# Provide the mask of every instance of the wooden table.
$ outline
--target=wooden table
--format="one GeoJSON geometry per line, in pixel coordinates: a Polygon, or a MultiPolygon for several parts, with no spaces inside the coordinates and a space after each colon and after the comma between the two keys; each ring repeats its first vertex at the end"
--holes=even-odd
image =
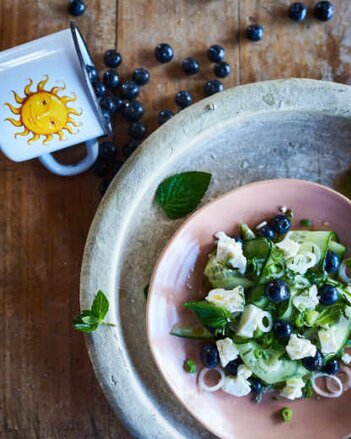
{"type": "MultiPolygon", "coordinates": [[[[99,180],[91,173],[68,179],[52,176],[36,161],[17,165],[1,156],[0,169],[0,280],[1,284],[0,315],[0,389],[1,437],[16,438],[130,438],[110,409],[97,383],[86,352],[83,335],[72,331],[71,320],[78,311],[79,272],[83,248],[89,226],[100,199],[98,188],[99,180]]],[[[226,87],[273,78],[308,77],[351,83],[351,1],[335,0],[336,17],[327,25],[311,18],[301,25],[292,22],[285,17],[289,0],[118,0],[87,0],[88,12],[77,20],[99,66],[104,50],[117,46],[125,58],[120,71],[124,79],[140,64],[151,69],[152,80],[142,93],[141,99],[146,107],[145,119],[151,132],[157,125],[157,112],[165,107],[175,110],[174,97],[177,90],[189,89],[197,100],[202,97],[204,81],[213,77],[211,64],[206,61],[205,49],[215,42],[226,47],[226,58],[232,67],[232,75],[223,81],[226,87]],[[167,65],[156,64],[152,54],[155,45],[163,41],[171,43],[175,51],[175,61],[167,65]],[[267,32],[264,41],[256,44],[248,42],[243,35],[246,25],[255,22],[263,24],[267,32]],[[201,74],[188,78],[181,72],[180,63],[185,56],[196,56],[202,64],[201,74]]],[[[66,0],[0,0],[0,49],[4,49],[68,27],[71,18],[66,12],[66,0]]],[[[117,120],[116,138],[117,146],[122,146],[126,140],[126,124],[117,120]]],[[[58,154],[64,160],[74,160],[82,154],[79,149],[58,154]]],[[[312,8],[316,1],[307,0],[306,4],[312,8]]]]}

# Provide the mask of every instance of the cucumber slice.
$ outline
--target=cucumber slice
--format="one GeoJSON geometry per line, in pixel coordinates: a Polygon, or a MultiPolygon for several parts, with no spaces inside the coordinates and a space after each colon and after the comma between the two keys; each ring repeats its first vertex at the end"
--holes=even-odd
{"type": "Polygon", "coordinates": [[[226,267],[223,263],[216,261],[215,255],[211,255],[209,260],[205,268],[204,273],[208,279],[213,288],[217,288],[232,289],[238,286],[241,286],[245,288],[252,286],[254,282],[247,278],[243,276],[236,270],[226,267]]]}
{"type": "Polygon", "coordinates": [[[171,335],[183,338],[192,339],[213,339],[213,334],[210,333],[204,326],[188,327],[183,327],[177,324],[175,324],[172,328],[170,332],[170,336],[171,335]]]}
{"type": "Polygon", "coordinates": [[[271,250],[272,244],[270,241],[264,238],[254,238],[256,239],[244,240],[243,245],[243,252],[246,258],[249,259],[255,258],[262,259],[266,259],[269,255],[271,250]]]}
{"type": "MultiPolygon", "coordinates": [[[[335,347],[335,353],[336,353],[341,350],[344,346],[349,337],[350,332],[351,328],[351,317],[348,317],[342,316],[337,323],[333,324],[335,339],[338,343],[335,347]]],[[[347,307],[348,311],[348,316],[350,311],[350,307],[347,307]]],[[[331,357],[335,356],[333,354],[329,356],[331,357]]]]}
{"type": "Polygon", "coordinates": [[[344,260],[343,259],[347,250],[347,248],[343,245],[335,241],[330,241],[328,249],[329,250],[333,252],[338,256],[340,260],[344,260]]]}
{"type": "Polygon", "coordinates": [[[263,349],[255,342],[250,342],[245,344],[237,345],[239,351],[244,364],[251,369],[254,374],[264,382],[268,384],[276,384],[285,381],[290,378],[294,378],[301,377],[307,374],[308,372],[299,362],[281,358],[279,366],[276,371],[272,368],[270,363],[261,358],[257,359],[255,355],[255,351],[263,349]]]}

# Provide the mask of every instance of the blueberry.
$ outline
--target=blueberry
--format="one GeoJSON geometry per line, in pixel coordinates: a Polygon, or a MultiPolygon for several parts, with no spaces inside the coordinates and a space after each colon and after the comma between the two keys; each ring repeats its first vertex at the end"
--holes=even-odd
{"type": "Polygon", "coordinates": [[[175,97],[175,101],[178,106],[182,108],[185,108],[191,105],[193,101],[192,99],[192,95],[187,91],[183,91],[185,90],[178,92],[175,97]]]}
{"type": "Polygon", "coordinates": [[[207,52],[207,56],[210,61],[218,63],[223,61],[225,56],[225,49],[219,45],[218,44],[214,44],[209,48],[207,52]]]}
{"type": "Polygon", "coordinates": [[[173,49],[172,48],[169,44],[165,43],[161,43],[156,46],[154,53],[157,60],[161,63],[166,63],[172,60],[174,55],[173,49]]]}
{"type": "Polygon", "coordinates": [[[317,371],[322,369],[323,363],[323,357],[320,351],[317,350],[316,355],[313,357],[307,357],[302,359],[302,363],[305,368],[310,371],[317,371]]]}
{"type": "Polygon", "coordinates": [[[253,392],[256,394],[260,394],[262,391],[262,382],[257,378],[250,378],[250,380],[249,380],[252,392],[253,392]]]}
{"type": "Polygon", "coordinates": [[[280,235],[286,233],[290,230],[291,226],[291,220],[285,215],[278,215],[273,218],[272,223],[272,227],[275,232],[280,235]]]}
{"type": "Polygon", "coordinates": [[[99,157],[103,158],[104,159],[111,159],[115,156],[116,152],[116,148],[114,144],[110,141],[104,141],[99,144],[99,157]]]}
{"type": "Polygon", "coordinates": [[[329,284],[325,284],[318,289],[318,291],[320,302],[324,305],[328,306],[333,304],[338,300],[339,296],[339,294],[337,288],[329,284]]]}
{"type": "Polygon", "coordinates": [[[276,320],[278,321],[274,322],[273,329],[275,334],[279,339],[286,340],[289,338],[293,331],[293,327],[290,323],[283,320],[276,320]]]}
{"type": "Polygon", "coordinates": [[[247,27],[246,31],[246,35],[249,40],[255,42],[262,40],[262,39],[264,35],[264,30],[263,26],[256,24],[258,25],[251,25],[247,27]]]}
{"type": "Polygon", "coordinates": [[[134,122],[139,120],[144,114],[144,108],[142,104],[138,101],[136,100],[132,100],[124,103],[123,108],[123,114],[126,119],[131,122],[134,122]]]}
{"type": "Polygon", "coordinates": [[[117,112],[121,110],[123,106],[123,99],[119,97],[113,96],[112,95],[113,102],[114,100],[115,108],[115,112],[117,112]]]}
{"type": "Polygon", "coordinates": [[[200,69],[200,65],[199,63],[196,59],[192,58],[185,58],[182,64],[183,71],[189,75],[198,73],[200,69]]]}
{"type": "Polygon", "coordinates": [[[121,54],[114,49],[109,49],[111,50],[107,50],[104,54],[103,60],[105,65],[108,67],[114,68],[119,66],[122,62],[122,58],[121,54]]]}
{"type": "Polygon", "coordinates": [[[115,100],[110,96],[105,96],[101,99],[100,103],[101,109],[102,107],[105,111],[106,110],[111,113],[114,113],[116,110],[115,100]]]}
{"type": "Polygon", "coordinates": [[[141,122],[133,122],[129,128],[129,132],[128,130],[130,136],[135,139],[140,139],[144,138],[147,132],[147,129],[145,124],[141,122]]]}
{"type": "Polygon", "coordinates": [[[111,179],[105,179],[103,180],[102,180],[99,186],[99,188],[101,195],[104,195],[106,192],[111,182],[111,179]]]}
{"type": "Polygon", "coordinates": [[[332,19],[333,18],[335,9],[332,3],[328,1],[321,1],[316,4],[314,12],[316,18],[322,21],[328,21],[332,19]]]}
{"type": "Polygon", "coordinates": [[[99,80],[95,82],[93,86],[95,93],[97,97],[102,97],[107,94],[106,86],[99,80]]]}
{"type": "Polygon", "coordinates": [[[160,126],[162,125],[169,120],[174,116],[174,113],[172,111],[168,110],[163,110],[159,112],[158,118],[158,122],[160,126]]]}
{"type": "Polygon", "coordinates": [[[233,360],[228,363],[225,367],[225,372],[228,374],[232,375],[236,375],[237,373],[238,368],[243,362],[241,358],[239,357],[235,360],[233,360]]]}
{"type": "Polygon", "coordinates": [[[279,279],[275,279],[267,283],[265,287],[265,292],[267,297],[274,303],[279,303],[288,300],[290,296],[290,292],[288,286],[284,281],[279,279]]]}
{"type": "Polygon", "coordinates": [[[340,370],[340,362],[334,359],[329,361],[328,361],[322,369],[323,372],[328,374],[333,375],[337,374],[340,370]]]}
{"type": "Polygon", "coordinates": [[[140,88],[135,82],[131,81],[127,81],[121,85],[120,90],[120,94],[122,98],[127,99],[132,99],[136,98],[139,94],[140,92],[140,88]]]}
{"type": "Polygon", "coordinates": [[[110,169],[110,165],[109,164],[106,160],[102,158],[98,158],[97,160],[92,167],[92,172],[96,175],[100,177],[107,177],[109,173],[110,169]]]}
{"type": "Polygon", "coordinates": [[[301,22],[304,21],[307,15],[307,8],[305,4],[300,2],[296,2],[291,4],[288,11],[289,17],[293,20],[297,22],[301,22]]]}
{"type": "Polygon", "coordinates": [[[229,76],[230,72],[230,65],[227,63],[223,61],[215,65],[213,70],[215,75],[218,77],[223,78],[229,76]]]}
{"type": "Polygon", "coordinates": [[[327,251],[326,257],[325,259],[324,266],[325,270],[329,273],[334,273],[338,271],[340,264],[341,261],[340,260],[336,253],[335,253],[331,251],[327,251]]]}
{"type": "Polygon", "coordinates": [[[215,368],[218,364],[219,360],[219,356],[218,351],[216,345],[211,343],[204,344],[201,349],[200,358],[204,366],[210,369],[215,368]]]}
{"type": "Polygon", "coordinates": [[[105,71],[103,75],[103,81],[107,88],[111,89],[115,89],[119,84],[120,80],[120,78],[118,74],[115,70],[111,69],[109,69],[105,71]]]}
{"type": "Polygon", "coordinates": [[[124,156],[128,158],[137,148],[140,144],[140,143],[138,140],[132,139],[129,143],[125,145],[122,149],[124,156]]]}
{"type": "Polygon", "coordinates": [[[86,10],[86,6],[84,2],[85,1],[79,0],[71,0],[73,1],[69,1],[68,8],[68,12],[72,15],[77,17],[83,15],[86,10]]]}
{"type": "Polygon", "coordinates": [[[265,238],[272,240],[273,240],[275,236],[275,232],[274,231],[269,225],[265,225],[265,226],[259,228],[257,232],[258,235],[265,238]]]}
{"type": "Polygon", "coordinates": [[[216,93],[220,92],[224,90],[224,87],[220,80],[214,79],[212,80],[210,80],[205,83],[204,89],[206,96],[210,96],[216,93]]]}
{"type": "Polygon", "coordinates": [[[91,83],[93,83],[99,79],[98,71],[97,70],[94,66],[90,65],[86,65],[86,69],[88,76],[89,79],[91,83]]]}
{"type": "Polygon", "coordinates": [[[133,79],[135,83],[141,86],[146,84],[149,82],[150,78],[150,74],[148,70],[144,68],[138,68],[134,70],[133,75],[133,79]]]}
{"type": "Polygon", "coordinates": [[[106,122],[106,123],[110,125],[111,123],[111,113],[107,110],[106,109],[102,109],[102,113],[103,117],[106,122]]]}

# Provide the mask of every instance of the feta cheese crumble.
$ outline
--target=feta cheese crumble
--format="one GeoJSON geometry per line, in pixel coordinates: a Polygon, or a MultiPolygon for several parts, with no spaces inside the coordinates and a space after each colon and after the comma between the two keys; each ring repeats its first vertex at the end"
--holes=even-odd
{"type": "Polygon", "coordinates": [[[224,232],[219,232],[214,235],[218,240],[217,244],[216,259],[219,261],[225,261],[233,268],[237,269],[242,274],[244,274],[246,270],[247,260],[243,253],[242,242],[237,242],[232,238],[228,237],[224,232]]]}
{"type": "Polygon", "coordinates": [[[347,354],[349,353],[344,353],[341,358],[342,362],[347,365],[350,365],[351,363],[351,355],[347,354]]]}
{"type": "Polygon", "coordinates": [[[319,304],[318,291],[316,285],[312,285],[309,289],[304,290],[300,295],[296,296],[292,299],[293,304],[299,311],[310,310],[314,310],[317,305],[319,304]]]}
{"type": "Polygon", "coordinates": [[[333,326],[328,329],[322,329],[318,331],[318,336],[320,341],[322,354],[326,355],[328,354],[335,353],[337,350],[339,345],[337,339],[335,332],[335,326],[333,326]]]}
{"type": "Polygon", "coordinates": [[[288,399],[293,400],[294,400],[303,396],[302,389],[304,388],[305,384],[302,378],[291,378],[286,381],[286,385],[285,386],[280,393],[280,395],[288,399]]]}
{"type": "Polygon", "coordinates": [[[292,334],[289,339],[289,341],[286,347],[286,351],[291,360],[297,360],[302,359],[308,357],[314,357],[317,351],[316,347],[308,339],[300,338],[296,334],[292,334]]]}
{"type": "Polygon", "coordinates": [[[216,343],[217,349],[219,354],[221,366],[223,367],[227,366],[228,363],[238,358],[239,354],[239,352],[236,346],[233,341],[229,338],[228,337],[226,338],[221,340],[217,340],[216,343]]]}
{"type": "Polygon", "coordinates": [[[205,300],[214,305],[219,306],[225,308],[232,313],[237,312],[243,312],[245,304],[244,287],[239,286],[231,290],[219,289],[215,289],[211,290],[205,298],[205,300]]]}
{"type": "Polygon", "coordinates": [[[255,330],[259,328],[263,332],[267,332],[272,329],[273,320],[271,314],[252,304],[246,306],[240,320],[236,334],[241,337],[252,338],[255,330]],[[264,325],[264,319],[268,319],[268,326],[264,325]]]}
{"type": "Polygon", "coordinates": [[[236,377],[227,376],[223,385],[222,390],[225,392],[235,396],[240,397],[248,395],[251,391],[251,387],[248,378],[252,375],[252,371],[248,367],[244,365],[239,365],[238,372],[236,377]]]}
{"type": "Polygon", "coordinates": [[[300,248],[300,244],[299,244],[293,240],[290,239],[291,233],[290,231],[281,242],[276,243],[276,247],[277,247],[284,252],[285,257],[290,258],[296,256],[300,248]]]}

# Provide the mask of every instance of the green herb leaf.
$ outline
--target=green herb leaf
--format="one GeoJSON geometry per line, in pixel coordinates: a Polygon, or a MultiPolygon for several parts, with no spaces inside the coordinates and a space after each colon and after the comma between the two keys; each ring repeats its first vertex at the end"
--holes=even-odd
{"type": "Polygon", "coordinates": [[[300,225],[304,227],[311,227],[312,225],[312,221],[308,219],[303,219],[300,221],[300,225]]]}
{"type": "Polygon", "coordinates": [[[183,367],[186,372],[191,373],[196,373],[197,371],[197,367],[195,362],[191,359],[187,359],[184,363],[183,367]]]}
{"type": "Polygon", "coordinates": [[[211,178],[211,174],[205,172],[192,171],[177,174],[167,178],[158,186],[155,197],[156,201],[170,219],[176,219],[184,217],[195,209],[201,201],[208,188],[211,178]]]}
{"type": "Polygon", "coordinates": [[[315,324],[317,326],[331,325],[337,322],[343,314],[345,304],[337,304],[329,306],[322,311],[316,321],[315,324]]]}
{"type": "Polygon", "coordinates": [[[232,319],[232,315],[227,309],[217,306],[216,306],[204,301],[199,301],[197,302],[187,302],[183,304],[184,307],[192,311],[197,317],[205,326],[209,326],[215,328],[220,328],[226,326],[232,319]]]}
{"type": "Polygon", "coordinates": [[[98,318],[93,315],[90,315],[82,317],[82,322],[88,324],[92,325],[99,324],[100,322],[98,318]]]}
{"type": "Polygon", "coordinates": [[[293,411],[292,409],[288,407],[285,407],[280,410],[280,415],[283,421],[286,422],[290,422],[292,419],[293,415],[293,411]]]}
{"type": "Polygon", "coordinates": [[[91,308],[92,314],[100,320],[102,320],[106,315],[108,311],[109,307],[109,303],[106,297],[103,292],[99,290],[96,295],[91,308]]]}
{"type": "Polygon", "coordinates": [[[96,330],[98,326],[98,324],[92,325],[85,323],[76,323],[75,322],[74,327],[75,330],[83,332],[88,333],[92,332],[96,330]]]}
{"type": "Polygon", "coordinates": [[[314,392],[311,379],[307,379],[305,385],[305,387],[303,389],[303,398],[311,398],[313,396],[314,392]]]}

